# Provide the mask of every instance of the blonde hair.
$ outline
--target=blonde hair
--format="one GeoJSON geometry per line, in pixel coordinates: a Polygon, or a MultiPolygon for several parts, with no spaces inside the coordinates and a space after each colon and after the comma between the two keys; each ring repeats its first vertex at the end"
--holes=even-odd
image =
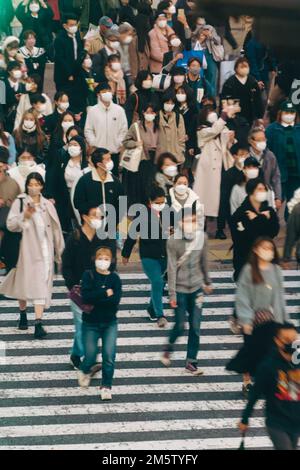
{"type": "Polygon", "coordinates": [[[105,255],[109,256],[112,260],[113,255],[112,257],[112,252],[110,248],[106,247],[102,247],[98,249],[95,254],[95,259],[99,258],[98,257],[98,256],[105,255]]]}

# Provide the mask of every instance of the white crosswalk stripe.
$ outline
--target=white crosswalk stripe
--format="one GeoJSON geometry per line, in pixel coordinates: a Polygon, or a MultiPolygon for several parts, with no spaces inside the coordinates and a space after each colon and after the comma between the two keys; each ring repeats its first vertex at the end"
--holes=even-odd
{"type": "MultiPolygon", "coordinates": [[[[69,364],[69,351],[72,344],[73,326],[67,293],[61,276],[56,277],[53,293],[54,299],[51,311],[45,314],[44,323],[49,336],[44,340],[38,341],[32,340],[33,308],[29,308],[30,329],[26,332],[16,329],[18,308],[15,300],[0,300],[0,449],[81,449],[116,450],[143,449],[148,450],[237,449],[241,440],[236,425],[245,404],[241,394],[241,378],[226,371],[225,366],[242,342],[242,337],[231,335],[228,325],[228,318],[232,311],[235,286],[231,279],[231,272],[212,272],[212,277],[216,288],[212,296],[205,298],[201,328],[201,343],[199,357],[199,367],[206,373],[201,377],[193,377],[184,370],[186,335],[179,340],[172,358],[172,368],[166,369],[159,362],[162,348],[173,325],[173,315],[164,297],[166,315],[169,321],[168,329],[162,331],[148,321],[146,310],[149,300],[149,284],[144,274],[123,274],[124,294],[119,313],[119,326],[118,349],[112,403],[102,403],[99,396],[100,374],[96,375],[88,389],[80,389],[77,384],[77,375],[69,364]]],[[[285,278],[287,309],[293,322],[299,327],[300,285],[300,272],[286,271],[285,278]]],[[[258,402],[247,444],[247,448],[270,448],[271,444],[264,427],[263,402],[258,402]]]]}

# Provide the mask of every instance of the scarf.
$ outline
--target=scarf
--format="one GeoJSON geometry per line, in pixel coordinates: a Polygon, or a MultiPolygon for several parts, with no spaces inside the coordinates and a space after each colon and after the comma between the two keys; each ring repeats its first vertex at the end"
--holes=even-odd
{"type": "Polygon", "coordinates": [[[117,103],[121,105],[125,104],[126,100],[126,86],[124,78],[124,74],[122,70],[120,70],[116,72],[107,67],[105,74],[108,81],[112,88],[113,92],[116,96],[117,100],[117,103]]]}

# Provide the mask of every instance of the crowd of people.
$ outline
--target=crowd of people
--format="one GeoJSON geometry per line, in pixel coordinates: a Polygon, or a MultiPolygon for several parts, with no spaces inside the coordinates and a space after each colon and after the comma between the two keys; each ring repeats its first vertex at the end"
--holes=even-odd
{"type": "Polygon", "coordinates": [[[28,330],[27,303],[33,303],[35,314],[34,338],[43,339],[47,334],[42,322],[44,310],[50,307],[54,274],[61,270],[70,298],[70,306],[74,320],[74,342],[70,358],[71,364],[78,372],[79,386],[87,387],[95,373],[102,369],[101,399],[111,400],[118,332],[118,308],[122,298],[122,286],[117,267],[117,257],[126,266],[137,242],[143,271],[151,284],[151,297],[147,310],[150,320],[165,329],[168,321],[164,313],[163,296],[167,285],[170,304],[175,313],[175,322],[161,357],[162,364],[169,368],[177,338],[184,333],[185,318],[190,322],[185,370],[195,376],[203,374],[198,365],[203,296],[214,292],[209,273],[207,233],[219,240],[232,239],[234,280],[237,284],[236,301],[230,325],[233,334],[244,334],[244,346],[227,365],[228,370],[243,374],[243,392],[249,401],[239,428],[245,433],[255,401],[264,392],[267,402],[267,427],[275,448],[296,449],[300,431],[299,367],[292,363],[292,345],[298,336],[285,307],[283,278],[275,240],[283,224],[286,234],[282,266],[287,267],[296,244],[296,259],[300,261],[300,133],[299,104],[293,98],[293,74],[288,66],[279,62],[273,52],[257,38],[254,18],[248,16],[230,17],[222,24],[215,25],[199,15],[195,0],[74,0],[21,0],[15,11],[10,0],[5,0],[1,6],[0,33],[0,242],[1,266],[7,272],[0,291],[5,297],[18,299],[20,312],[18,329],[28,330]],[[10,25],[15,15],[22,27],[19,36],[13,35],[10,25]],[[98,342],[101,337],[102,364],[97,363],[98,342]]]}

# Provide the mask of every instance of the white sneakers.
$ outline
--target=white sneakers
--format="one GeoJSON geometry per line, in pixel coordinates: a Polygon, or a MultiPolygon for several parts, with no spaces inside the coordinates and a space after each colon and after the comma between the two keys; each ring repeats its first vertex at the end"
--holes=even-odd
{"type": "Polygon", "coordinates": [[[104,401],[112,400],[112,396],[111,389],[107,388],[101,388],[100,390],[101,400],[104,401]]]}
{"type": "Polygon", "coordinates": [[[81,371],[79,369],[78,374],[78,382],[80,387],[84,388],[88,388],[90,384],[91,379],[91,375],[89,374],[85,374],[81,371]]]}

